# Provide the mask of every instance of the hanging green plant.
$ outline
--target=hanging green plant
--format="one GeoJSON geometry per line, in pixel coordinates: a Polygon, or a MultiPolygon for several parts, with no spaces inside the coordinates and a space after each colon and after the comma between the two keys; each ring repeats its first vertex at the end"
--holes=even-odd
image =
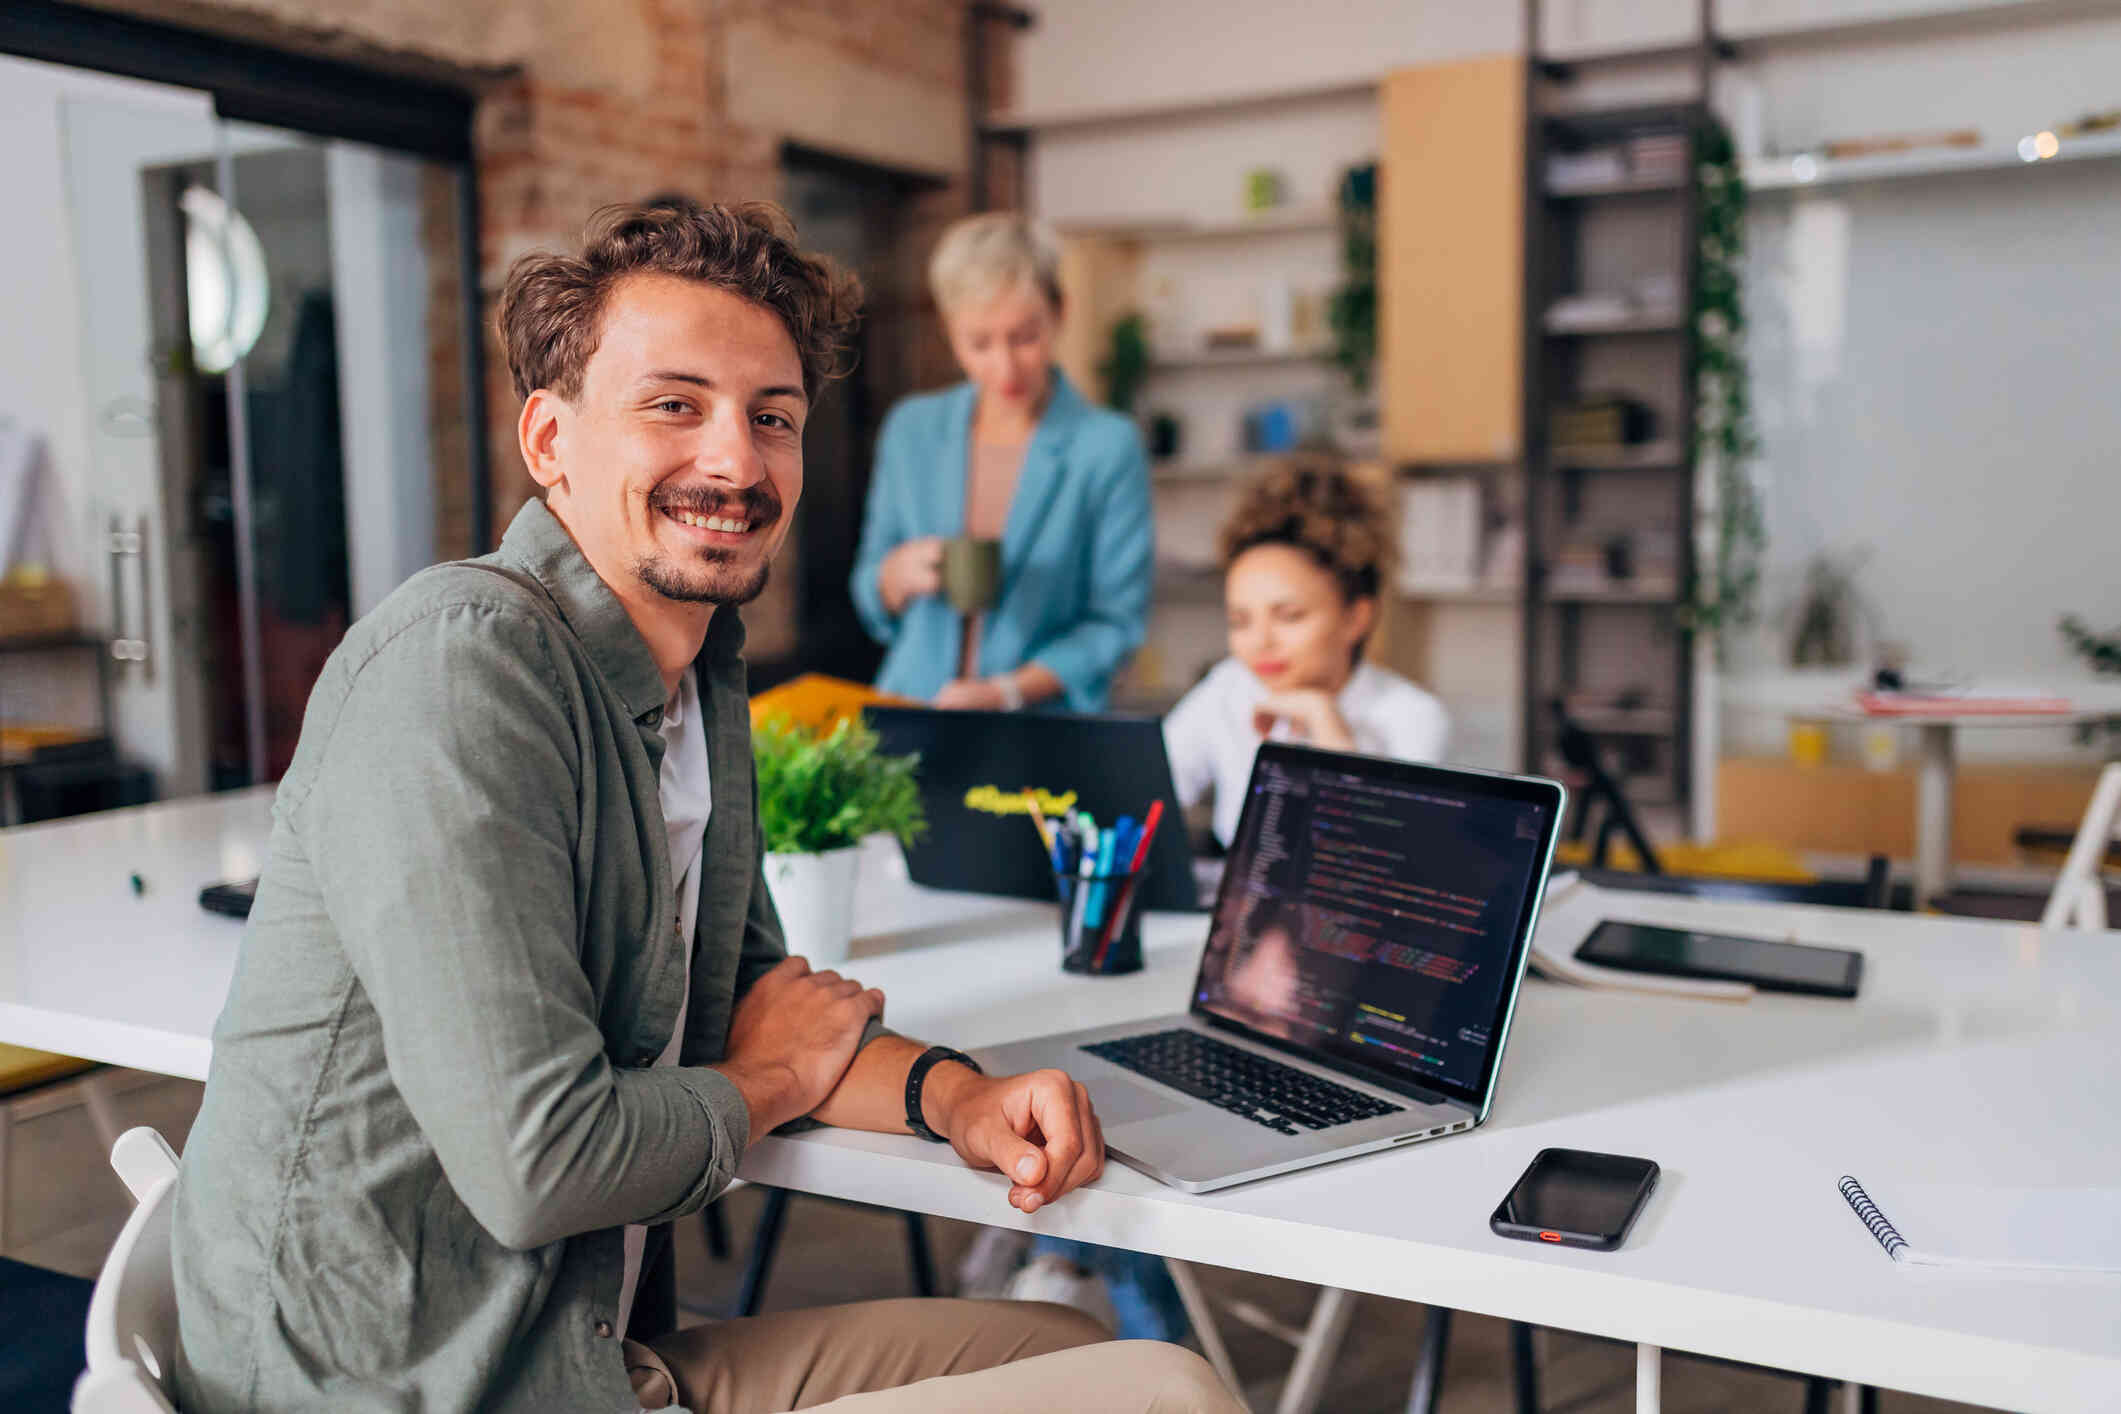
{"type": "Polygon", "coordinates": [[[1743,272],[1747,191],[1728,130],[1711,118],[1698,131],[1695,170],[1698,222],[1697,279],[1693,306],[1696,424],[1693,430],[1696,467],[1714,476],[1716,521],[1709,563],[1697,573],[1681,617],[1688,628],[1721,637],[1725,630],[1750,624],[1757,615],[1766,532],[1760,495],[1749,467],[1759,448],[1751,414],[1749,374],[1744,349],[1743,272]]]}
{"type": "Polygon", "coordinates": [[[1341,244],[1342,282],[1332,295],[1327,313],[1332,339],[1331,358],[1347,375],[1357,395],[1368,393],[1377,347],[1377,164],[1371,163],[1348,168],[1341,178],[1337,199],[1341,244]]]}

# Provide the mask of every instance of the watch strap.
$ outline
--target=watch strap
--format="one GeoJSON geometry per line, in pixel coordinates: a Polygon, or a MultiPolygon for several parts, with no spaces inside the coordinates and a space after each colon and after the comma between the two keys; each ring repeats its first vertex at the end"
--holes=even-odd
{"type": "Polygon", "coordinates": [[[984,1073],[977,1063],[962,1052],[943,1046],[931,1046],[915,1059],[908,1072],[905,1089],[906,1121],[912,1133],[931,1142],[947,1142],[944,1136],[937,1133],[925,1122],[922,1111],[922,1093],[929,1072],[940,1062],[953,1061],[965,1065],[977,1073],[984,1073]]]}

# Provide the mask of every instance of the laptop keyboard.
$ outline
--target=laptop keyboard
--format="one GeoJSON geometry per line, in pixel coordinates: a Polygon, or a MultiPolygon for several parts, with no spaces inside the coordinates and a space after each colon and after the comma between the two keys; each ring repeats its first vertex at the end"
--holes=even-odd
{"type": "Polygon", "coordinates": [[[1402,1108],[1184,1027],[1088,1045],[1081,1048],[1106,1060],[1288,1136],[1397,1112],[1402,1108]]]}

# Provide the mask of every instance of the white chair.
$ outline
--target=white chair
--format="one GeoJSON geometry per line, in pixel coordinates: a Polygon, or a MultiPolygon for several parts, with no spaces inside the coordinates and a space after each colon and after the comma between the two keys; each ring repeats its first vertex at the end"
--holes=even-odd
{"type": "Polygon", "coordinates": [[[177,1347],[177,1309],[169,1243],[179,1157],[153,1128],[138,1126],[120,1135],[112,1149],[111,1164],[132,1194],[136,1205],[108,1256],[96,1281],[86,1323],[87,1369],[76,1384],[71,1403],[72,1414],[175,1414],[166,1383],[177,1347]]]}
{"type": "Polygon", "coordinates": [[[2101,868],[2121,817],[2121,762],[2105,766],[2061,873],[2040,920],[2042,928],[2078,928],[2104,931],[2109,925],[2101,868]]]}

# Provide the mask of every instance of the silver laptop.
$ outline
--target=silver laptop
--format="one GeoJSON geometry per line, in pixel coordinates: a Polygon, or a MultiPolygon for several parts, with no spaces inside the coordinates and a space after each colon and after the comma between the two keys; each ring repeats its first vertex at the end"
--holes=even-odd
{"type": "Polygon", "coordinates": [[[1213,913],[1188,1012],[987,1048],[975,1054],[991,1074],[1062,1067],[1091,1092],[1111,1155],[1169,1185],[1197,1193],[1475,1127],[1487,1118],[1567,795],[1551,780],[1422,765],[1263,743],[1213,913]]]}

